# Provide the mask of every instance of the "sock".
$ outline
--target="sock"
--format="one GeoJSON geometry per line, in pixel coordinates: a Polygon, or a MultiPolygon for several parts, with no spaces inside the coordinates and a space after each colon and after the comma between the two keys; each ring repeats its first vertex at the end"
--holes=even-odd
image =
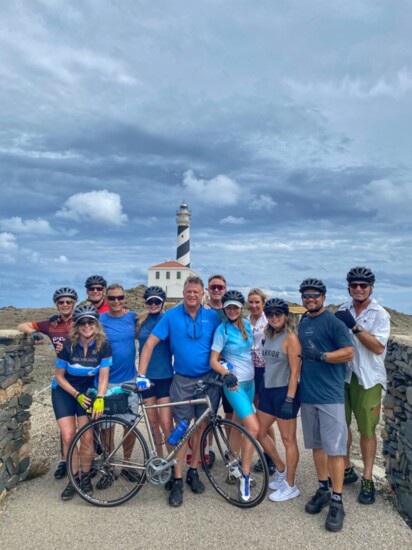
{"type": "Polygon", "coordinates": [[[342,502],[342,493],[338,493],[334,491],[333,490],[331,499],[338,502],[342,502]]]}
{"type": "Polygon", "coordinates": [[[326,480],[318,480],[319,484],[319,488],[323,490],[329,490],[329,482],[326,478],[326,480]]]}

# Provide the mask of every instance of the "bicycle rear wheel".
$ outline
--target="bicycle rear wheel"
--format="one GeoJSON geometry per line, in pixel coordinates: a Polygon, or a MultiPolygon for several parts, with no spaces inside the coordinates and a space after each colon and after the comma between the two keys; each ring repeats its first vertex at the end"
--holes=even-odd
{"type": "Polygon", "coordinates": [[[145,439],[138,429],[134,428],[124,420],[110,417],[104,417],[86,425],[78,431],[69,448],[67,459],[69,477],[77,492],[84,500],[97,506],[110,507],[122,504],[132,498],[142,487],[146,479],[145,472],[145,465],[149,457],[149,453],[145,439]],[[94,487],[91,483],[91,479],[85,483],[80,473],[89,469],[93,460],[93,469],[97,474],[94,480],[94,487]]]}
{"type": "Polygon", "coordinates": [[[202,464],[209,481],[221,496],[233,505],[243,508],[250,508],[260,504],[266,495],[269,478],[267,466],[262,450],[258,442],[249,434],[245,428],[234,422],[229,420],[218,418],[215,423],[211,422],[202,435],[200,446],[202,464]],[[211,431],[214,435],[214,445],[216,457],[212,470],[207,464],[204,447],[204,443],[207,439],[211,431]],[[241,496],[240,484],[245,468],[251,470],[250,495],[248,500],[241,496]],[[252,467],[260,459],[263,466],[262,472],[255,472],[252,467]]]}

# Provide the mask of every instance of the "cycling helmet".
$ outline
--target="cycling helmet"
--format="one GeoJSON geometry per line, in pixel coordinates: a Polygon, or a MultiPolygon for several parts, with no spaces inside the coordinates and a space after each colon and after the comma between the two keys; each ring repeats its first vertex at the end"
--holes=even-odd
{"type": "Polygon", "coordinates": [[[93,275],[89,277],[88,277],[85,283],[85,287],[88,288],[91,286],[96,285],[100,285],[104,287],[107,287],[107,281],[100,275],[93,275]]]}
{"type": "Polygon", "coordinates": [[[323,282],[319,279],[315,278],[308,278],[304,280],[303,280],[301,284],[300,283],[299,291],[301,294],[305,291],[309,289],[317,290],[323,294],[326,294],[326,287],[323,282]]]}
{"type": "Polygon", "coordinates": [[[277,298],[271,298],[266,301],[264,308],[264,312],[267,313],[273,310],[278,310],[282,311],[285,315],[289,315],[289,306],[283,299],[277,298]]]}
{"type": "Polygon", "coordinates": [[[234,305],[241,308],[244,304],[245,303],[245,299],[241,292],[240,292],[236,290],[229,290],[227,291],[226,291],[222,298],[222,302],[223,308],[224,308],[230,305],[234,305]]]}
{"type": "Polygon", "coordinates": [[[79,306],[74,309],[73,316],[73,321],[76,325],[81,319],[86,318],[91,318],[97,320],[99,319],[99,314],[97,308],[96,308],[92,305],[88,304],[84,304],[79,306]]]}
{"type": "Polygon", "coordinates": [[[360,281],[365,282],[372,286],[375,282],[375,276],[369,268],[357,266],[351,269],[347,274],[346,279],[349,284],[355,281],[360,281]]]}
{"type": "Polygon", "coordinates": [[[55,304],[59,299],[63,297],[67,297],[72,298],[76,303],[78,299],[78,297],[77,293],[73,288],[67,287],[63,287],[56,290],[53,295],[53,300],[55,304]]]}
{"type": "Polygon", "coordinates": [[[144,295],[144,299],[146,303],[150,298],[157,298],[164,302],[166,298],[166,292],[161,287],[157,286],[150,286],[145,290],[144,295]]]}

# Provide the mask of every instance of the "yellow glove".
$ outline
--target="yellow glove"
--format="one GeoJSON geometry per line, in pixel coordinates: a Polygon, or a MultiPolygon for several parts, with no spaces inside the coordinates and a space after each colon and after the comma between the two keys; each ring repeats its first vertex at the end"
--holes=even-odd
{"type": "Polygon", "coordinates": [[[90,401],[89,399],[85,394],[81,393],[76,397],[77,402],[84,408],[87,409],[89,405],[86,403],[86,399],[89,403],[90,401]]]}
{"type": "Polygon", "coordinates": [[[93,404],[93,408],[92,409],[93,413],[98,413],[100,414],[104,412],[104,399],[105,398],[97,396],[93,404]]]}

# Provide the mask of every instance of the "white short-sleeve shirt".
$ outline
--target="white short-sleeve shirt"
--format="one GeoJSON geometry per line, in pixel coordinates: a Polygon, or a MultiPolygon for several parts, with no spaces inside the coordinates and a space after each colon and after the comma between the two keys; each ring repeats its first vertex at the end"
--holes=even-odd
{"type": "Polygon", "coordinates": [[[349,330],[351,337],[355,353],[354,361],[350,362],[347,374],[346,381],[349,382],[353,371],[358,379],[360,385],[366,389],[368,389],[380,383],[386,391],[387,385],[387,380],[384,362],[386,354],[386,347],[390,332],[390,317],[387,311],[373,298],[365,310],[363,310],[357,318],[353,302],[344,304],[340,308],[340,310],[348,309],[354,317],[358,325],[377,338],[377,339],[385,348],[384,353],[377,355],[367,349],[353,333],[349,330]]]}

